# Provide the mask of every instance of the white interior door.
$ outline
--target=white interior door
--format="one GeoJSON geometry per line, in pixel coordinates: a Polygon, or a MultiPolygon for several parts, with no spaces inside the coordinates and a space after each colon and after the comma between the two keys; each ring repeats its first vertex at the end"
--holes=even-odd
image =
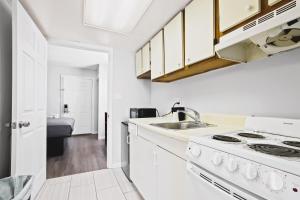
{"type": "Polygon", "coordinates": [[[73,134],[82,134],[93,133],[93,123],[94,125],[93,118],[93,87],[94,83],[93,78],[89,78],[73,76],[62,76],[61,84],[62,90],[62,116],[71,118],[75,119],[75,124],[73,134]],[[63,105],[68,105],[68,110],[66,113],[63,105]]]}
{"type": "Polygon", "coordinates": [[[47,81],[47,42],[39,30],[18,0],[12,0],[13,20],[13,71],[12,102],[12,144],[11,173],[13,176],[18,175],[34,175],[34,182],[32,196],[35,197],[46,179],[46,103],[47,89],[46,85],[47,81]]]}

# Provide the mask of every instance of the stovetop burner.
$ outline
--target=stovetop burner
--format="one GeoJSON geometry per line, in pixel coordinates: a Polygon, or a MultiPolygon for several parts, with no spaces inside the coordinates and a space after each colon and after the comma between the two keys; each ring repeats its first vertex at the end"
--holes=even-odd
{"type": "Polygon", "coordinates": [[[262,135],[252,133],[248,133],[244,132],[242,133],[238,133],[239,136],[249,138],[262,139],[266,138],[262,135]]]}
{"type": "Polygon", "coordinates": [[[291,146],[300,148],[300,142],[294,141],[283,141],[283,145],[284,144],[291,146]]]}
{"type": "Polygon", "coordinates": [[[269,144],[249,144],[248,146],[252,149],[259,152],[268,154],[277,156],[286,157],[300,157],[300,151],[296,149],[286,147],[282,146],[275,145],[269,144]]]}
{"type": "Polygon", "coordinates": [[[242,141],[238,139],[233,137],[221,135],[214,135],[212,138],[216,140],[228,142],[240,142],[242,141]]]}

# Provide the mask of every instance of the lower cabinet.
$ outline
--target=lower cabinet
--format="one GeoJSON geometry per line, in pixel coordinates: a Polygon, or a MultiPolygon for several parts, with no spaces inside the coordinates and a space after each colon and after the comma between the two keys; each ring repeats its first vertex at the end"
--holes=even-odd
{"type": "Polygon", "coordinates": [[[157,200],[185,200],[185,178],[186,164],[184,160],[169,152],[159,147],[157,149],[157,164],[156,173],[157,181],[156,179],[157,187],[157,200]]]}
{"type": "Polygon", "coordinates": [[[139,191],[143,196],[145,200],[152,200],[156,199],[156,191],[155,184],[156,186],[155,161],[155,150],[156,146],[150,142],[140,137],[132,135],[130,138],[130,177],[133,182],[139,191]]]}
{"type": "Polygon", "coordinates": [[[185,191],[185,160],[175,155],[151,142],[147,140],[142,137],[132,134],[130,137],[130,173],[131,179],[145,200],[183,200],[185,191]]]}

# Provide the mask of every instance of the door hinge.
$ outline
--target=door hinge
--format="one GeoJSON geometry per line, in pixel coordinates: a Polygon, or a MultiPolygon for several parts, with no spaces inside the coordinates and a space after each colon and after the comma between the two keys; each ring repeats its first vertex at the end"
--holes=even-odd
{"type": "Polygon", "coordinates": [[[5,124],[6,129],[7,128],[16,129],[17,127],[17,123],[15,122],[9,122],[5,124]]]}

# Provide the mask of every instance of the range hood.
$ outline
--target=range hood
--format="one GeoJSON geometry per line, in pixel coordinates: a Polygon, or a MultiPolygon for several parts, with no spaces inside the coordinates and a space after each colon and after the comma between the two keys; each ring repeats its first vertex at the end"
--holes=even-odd
{"type": "Polygon", "coordinates": [[[300,0],[291,1],[291,2],[253,21],[230,33],[220,38],[220,42],[216,46],[216,51],[219,57],[225,59],[238,62],[246,62],[262,58],[281,52],[300,47],[300,0]]]}

